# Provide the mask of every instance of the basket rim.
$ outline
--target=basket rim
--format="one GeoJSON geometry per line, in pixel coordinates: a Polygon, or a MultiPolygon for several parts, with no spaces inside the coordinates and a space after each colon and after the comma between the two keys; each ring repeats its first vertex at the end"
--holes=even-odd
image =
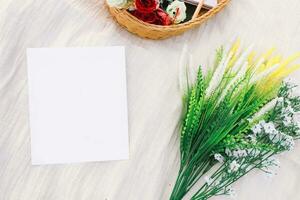
{"type": "Polygon", "coordinates": [[[139,19],[133,15],[129,13],[127,9],[121,8],[122,9],[111,7],[108,4],[106,5],[116,13],[124,13],[130,18],[137,21],[141,24],[148,27],[150,26],[151,27],[154,29],[174,29],[174,30],[182,27],[194,24],[194,23],[202,20],[211,15],[211,13],[216,12],[214,11],[220,9],[223,7],[228,3],[231,1],[229,0],[219,0],[218,3],[218,5],[211,9],[206,12],[205,14],[201,15],[195,19],[194,20],[190,20],[186,22],[178,24],[174,24],[166,26],[153,24],[147,23],[139,19]]]}

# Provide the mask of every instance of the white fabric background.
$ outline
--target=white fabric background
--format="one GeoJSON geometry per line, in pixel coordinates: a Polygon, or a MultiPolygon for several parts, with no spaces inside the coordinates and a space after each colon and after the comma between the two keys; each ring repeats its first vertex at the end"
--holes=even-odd
{"type": "MultiPolygon", "coordinates": [[[[224,11],[204,25],[183,35],[162,41],[145,40],[132,35],[120,27],[111,19],[102,0],[0,0],[0,200],[95,200],[148,200],[167,199],[176,177],[178,166],[178,142],[176,138],[176,129],[181,109],[181,97],[178,88],[178,68],[176,64],[183,45],[187,44],[190,51],[195,53],[197,62],[207,66],[216,48],[227,42],[234,36],[240,36],[245,44],[254,43],[256,48],[261,51],[275,45],[281,53],[286,55],[300,50],[300,1],[296,0],[233,0],[224,11]],[[30,142],[28,120],[27,82],[25,49],[29,47],[66,47],[99,46],[104,45],[125,45],[127,49],[127,66],[130,145],[130,160],[117,162],[103,162],[67,165],[39,166],[33,167],[30,163],[30,142]]],[[[300,143],[297,143],[295,150],[280,157],[281,167],[274,179],[268,179],[260,172],[255,172],[239,181],[235,186],[238,200],[296,200],[300,198],[300,143]]],[[[300,84],[299,73],[293,76],[296,83],[300,84]]],[[[225,199],[228,197],[219,197],[215,200],[225,199]]]]}

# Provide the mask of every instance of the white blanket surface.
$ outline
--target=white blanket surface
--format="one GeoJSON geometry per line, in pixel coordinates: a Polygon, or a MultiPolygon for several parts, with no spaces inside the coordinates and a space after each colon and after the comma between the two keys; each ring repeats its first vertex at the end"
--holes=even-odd
{"type": "MultiPolygon", "coordinates": [[[[103,0],[0,0],[0,195],[0,200],[161,200],[167,200],[176,178],[179,162],[178,132],[177,127],[181,110],[181,94],[178,88],[178,59],[184,44],[188,45],[189,51],[195,53],[195,64],[202,64],[205,69],[212,60],[216,48],[227,43],[235,36],[240,36],[245,45],[253,43],[260,52],[272,46],[278,47],[278,52],[287,55],[300,50],[300,0],[283,1],[279,0],[232,0],[226,9],[203,25],[180,36],[161,41],[144,40],[129,33],[114,21],[109,14],[103,0]],[[30,139],[28,115],[28,92],[27,83],[26,48],[39,47],[73,47],[102,46],[105,45],[126,45],[129,118],[130,160],[125,161],[88,163],[67,165],[32,166],[30,160],[30,139]]],[[[234,185],[238,200],[298,200],[300,196],[300,142],[297,142],[295,150],[280,157],[281,166],[276,177],[269,179],[261,172],[256,171],[243,178],[234,185]]],[[[295,83],[300,84],[299,72],[291,76],[295,83]]],[[[220,196],[212,199],[217,200],[227,199],[227,197],[220,196]]]]}

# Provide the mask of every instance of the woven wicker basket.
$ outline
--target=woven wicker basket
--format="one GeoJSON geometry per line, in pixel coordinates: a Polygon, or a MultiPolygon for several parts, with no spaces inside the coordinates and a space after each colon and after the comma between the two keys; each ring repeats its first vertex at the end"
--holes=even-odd
{"type": "Polygon", "coordinates": [[[119,9],[108,6],[109,10],[111,14],[120,25],[124,27],[130,32],[135,34],[141,37],[145,38],[158,40],[159,39],[164,39],[173,36],[181,34],[187,30],[196,27],[200,25],[208,19],[213,16],[221,10],[228,4],[230,0],[218,0],[218,6],[217,6],[210,10],[205,12],[201,12],[197,18],[181,24],[166,26],[155,25],[143,22],[132,15],[125,9],[119,9]]]}

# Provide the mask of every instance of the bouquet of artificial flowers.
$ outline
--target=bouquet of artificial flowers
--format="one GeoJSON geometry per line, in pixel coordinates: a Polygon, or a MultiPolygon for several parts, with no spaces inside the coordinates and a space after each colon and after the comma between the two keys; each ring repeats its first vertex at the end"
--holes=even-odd
{"type": "Polygon", "coordinates": [[[107,0],[108,4],[113,7],[127,9],[133,15],[139,19],[143,21],[151,24],[162,25],[166,25],[177,24],[183,22],[186,18],[186,6],[184,2],[177,0],[139,0],[107,0]]]}
{"type": "Polygon", "coordinates": [[[272,56],[273,50],[257,57],[250,47],[244,51],[239,52],[239,42],[228,48],[222,48],[218,50],[214,65],[204,77],[200,66],[196,79],[190,75],[191,70],[183,69],[180,84],[184,93],[184,115],[180,137],[180,145],[181,159],[179,173],[170,198],[172,200],[180,200],[193,188],[192,200],[205,200],[217,195],[225,195],[234,193],[230,185],[254,169],[258,169],[269,174],[273,173],[272,169],[280,164],[274,157],[283,152],[293,150],[294,141],[300,137],[300,129],[295,117],[300,110],[300,97],[293,94],[294,86],[283,81],[285,77],[300,67],[300,65],[292,64],[300,55],[296,54],[286,59],[279,56],[272,56]],[[201,186],[194,189],[196,183],[201,179],[205,181],[201,186]]]}

